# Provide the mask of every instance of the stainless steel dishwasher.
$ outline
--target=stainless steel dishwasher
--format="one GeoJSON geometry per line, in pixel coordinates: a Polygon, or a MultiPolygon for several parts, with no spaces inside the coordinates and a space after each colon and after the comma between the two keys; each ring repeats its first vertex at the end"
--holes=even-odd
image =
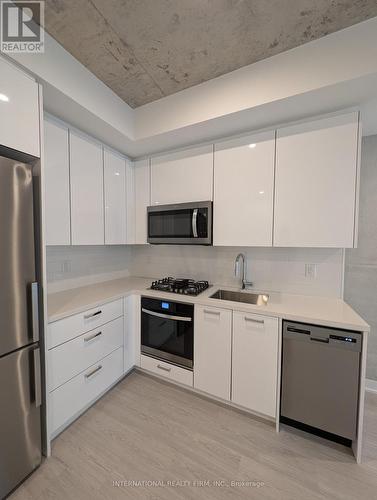
{"type": "Polygon", "coordinates": [[[281,404],[280,417],[283,422],[343,443],[349,446],[356,436],[359,384],[360,361],[362,341],[361,333],[299,323],[284,321],[283,328],[282,369],[281,386],[281,404]]]}

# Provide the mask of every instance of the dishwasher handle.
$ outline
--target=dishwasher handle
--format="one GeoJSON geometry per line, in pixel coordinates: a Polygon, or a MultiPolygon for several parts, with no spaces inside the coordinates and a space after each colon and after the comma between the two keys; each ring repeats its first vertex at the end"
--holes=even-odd
{"type": "Polygon", "coordinates": [[[310,341],[320,342],[323,343],[327,343],[327,344],[329,343],[329,339],[328,337],[326,338],[322,338],[314,337],[310,336],[310,341]]]}

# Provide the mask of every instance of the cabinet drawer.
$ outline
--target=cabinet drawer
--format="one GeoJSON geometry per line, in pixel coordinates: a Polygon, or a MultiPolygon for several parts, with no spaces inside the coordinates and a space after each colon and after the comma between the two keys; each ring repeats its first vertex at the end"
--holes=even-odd
{"type": "Polygon", "coordinates": [[[54,433],[72,418],[85,408],[102,393],[120,378],[123,373],[123,348],[120,348],[115,351],[52,392],[49,394],[50,402],[50,416],[52,433],[54,433]]]}
{"type": "Polygon", "coordinates": [[[96,329],[90,331],[72,340],[60,345],[49,351],[49,391],[53,390],[112,352],[123,345],[123,316],[96,329]]]}
{"type": "Polygon", "coordinates": [[[91,330],[95,329],[104,324],[123,315],[123,300],[119,298],[119,300],[101,305],[95,308],[86,311],[52,323],[49,326],[48,341],[48,349],[52,348],[91,330]]]}
{"type": "Polygon", "coordinates": [[[141,355],[141,368],[145,369],[158,375],[166,378],[192,387],[193,385],[193,372],[165,362],[156,359],[148,356],[141,355]]]}

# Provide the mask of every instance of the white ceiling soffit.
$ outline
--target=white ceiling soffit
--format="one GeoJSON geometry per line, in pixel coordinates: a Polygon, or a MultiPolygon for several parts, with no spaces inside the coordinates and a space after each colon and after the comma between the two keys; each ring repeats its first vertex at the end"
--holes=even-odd
{"type": "Polygon", "coordinates": [[[133,110],[66,51],[53,39],[46,34],[46,54],[26,55],[14,55],[13,59],[33,73],[44,85],[45,109],[131,157],[137,157],[247,131],[254,130],[323,113],[335,111],[352,106],[360,106],[365,113],[363,120],[364,131],[368,134],[377,133],[376,101],[377,97],[377,17],[335,33],[151,103],[133,110]]]}

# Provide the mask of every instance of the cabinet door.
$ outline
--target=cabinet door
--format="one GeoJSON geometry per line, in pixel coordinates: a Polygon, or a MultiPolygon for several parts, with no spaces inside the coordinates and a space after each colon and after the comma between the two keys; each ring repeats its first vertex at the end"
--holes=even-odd
{"type": "Polygon", "coordinates": [[[45,178],[45,207],[46,245],[70,245],[71,241],[70,229],[70,218],[69,153],[68,128],[56,122],[48,120],[44,120],[44,150],[45,160],[44,164],[45,178]]]}
{"type": "Polygon", "coordinates": [[[149,159],[135,161],[134,168],[135,203],[135,244],[147,244],[147,208],[150,204],[150,172],[149,159]]]}
{"type": "Polygon", "coordinates": [[[126,244],[126,166],[125,159],[107,150],[104,150],[104,186],[105,208],[105,245],[123,244],[126,244]]]}
{"type": "Polygon", "coordinates": [[[359,125],[357,112],[285,128],[277,130],[277,145],[275,203],[274,246],[319,247],[354,247],[355,213],[355,202],[357,196],[358,141],[359,125]]]}
{"type": "Polygon", "coordinates": [[[213,200],[213,145],[208,145],[197,148],[169,154],[151,159],[151,199],[152,205],[161,205],[188,202],[213,200]]]}
{"type": "Polygon", "coordinates": [[[40,157],[40,134],[39,107],[39,94],[38,85],[36,81],[0,57],[0,145],[26,153],[36,157],[40,157]]]}
{"type": "Polygon", "coordinates": [[[215,396],[226,400],[230,400],[231,370],[231,346],[232,324],[232,311],[218,308],[209,307],[195,306],[195,313],[194,363],[194,387],[215,396]]]}
{"type": "Polygon", "coordinates": [[[214,245],[236,246],[272,246],[273,204],[275,146],[275,131],[268,132],[215,144],[214,165],[214,245]]]}
{"type": "Polygon", "coordinates": [[[104,215],[103,192],[103,161],[102,146],[97,143],[70,131],[70,155],[71,177],[71,206],[72,240],[72,245],[99,245],[104,244],[104,215]]]}
{"type": "Polygon", "coordinates": [[[126,244],[135,244],[135,187],[134,170],[134,166],[132,162],[126,159],[126,244]]]}
{"type": "Polygon", "coordinates": [[[261,414],[276,417],[276,406],[278,371],[278,319],[269,317],[241,312],[233,312],[233,337],[232,380],[232,402],[261,414]]]}

